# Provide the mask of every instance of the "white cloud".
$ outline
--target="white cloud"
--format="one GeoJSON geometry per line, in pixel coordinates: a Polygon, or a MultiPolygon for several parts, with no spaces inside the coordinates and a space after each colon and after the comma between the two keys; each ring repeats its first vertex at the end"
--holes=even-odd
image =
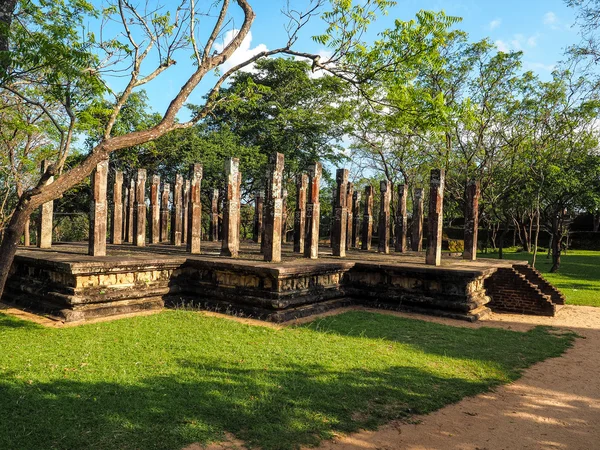
{"type": "Polygon", "coordinates": [[[541,71],[552,72],[555,70],[556,66],[552,64],[547,64],[536,62],[525,61],[524,63],[524,67],[526,70],[537,71],[537,72],[541,71]]]}
{"type": "MultiPolygon", "coordinates": [[[[232,55],[220,68],[224,72],[237,65],[246,61],[260,52],[269,50],[265,44],[260,44],[253,48],[251,48],[252,40],[252,34],[250,31],[243,40],[241,44],[238,48],[232,55]]],[[[221,52],[234,38],[239,33],[239,29],[233,29],[226,32],[221,43],[216,42],[213,47],[217,52],[221,52]]],[[[251,72],[254,70],[254,64],[250,64],[241,70],[251,72]]]]}
{"type": "Polygon", "coordinates": [[[493,20],[489,23],[489,28],[490,30],[494,30],[501,26],[502,20],[498,18],[493,20]]]}
{"type": "Polygon", "coordinates": [[[558,19],[555,13],[551,11],[549,12],[547,12],[543,17],[543,23],[546,25],[552,25],[557,23],[558,21],[558,19]]]}
{"type": "Polygon", "coordinates": [[[497,40],[496,42],[495,40],[495,45],[498,49],[499,52],[508,53],[510,50],[509,46],[505,42],[501,40],[497,40]]]}
{"type": "Polygon", "coordinates": [[[531,36],[527,39],[527,43],[528,47],[533,48],[537,46],[537,41],[539,37],[539,34],[535,34],[537,35],[531,36]]]}

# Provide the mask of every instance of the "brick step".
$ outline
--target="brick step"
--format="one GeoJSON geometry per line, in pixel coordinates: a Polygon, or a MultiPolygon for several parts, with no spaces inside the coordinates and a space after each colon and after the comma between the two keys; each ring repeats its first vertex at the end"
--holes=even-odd
{"type": "Polygon", "coordinates": [[[516,265],[512,267],[519,273],[525,276],[529,282],[533,284],[545,294],[549,296],[554,304],[560,305],[564,305],[566,300],[565,296],[558,289],[548,282],[538,270],[528,265],[516,265]]]}

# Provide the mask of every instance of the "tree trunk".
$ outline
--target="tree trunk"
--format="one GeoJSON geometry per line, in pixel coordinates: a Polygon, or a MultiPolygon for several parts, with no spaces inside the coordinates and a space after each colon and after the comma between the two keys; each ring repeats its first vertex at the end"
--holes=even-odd
{"type": "Polygon", "coordinates": [[[24,230],[26,224],[29,218],[31,212],[20,200],[19,204],[14,212],[8,225],[5,229],[2,241],[0,245],[0,298],[4,290],[4,288],[16,253],[17,247],[24,230]]]}
{"type": "Polygon", "coordinates": [[[561,250],[563,234],[562,225],[562,214],[556,214],[552,221],[552,266],[550,270],[551,273],[554,273],[558,271],[560,267],[561,257],[561,250]]]}
{"type": "Polygon", "coordinates": [[[596,214],[593,219],[593,232],[598,232],[600,229],[600,214],[596,214]]]}

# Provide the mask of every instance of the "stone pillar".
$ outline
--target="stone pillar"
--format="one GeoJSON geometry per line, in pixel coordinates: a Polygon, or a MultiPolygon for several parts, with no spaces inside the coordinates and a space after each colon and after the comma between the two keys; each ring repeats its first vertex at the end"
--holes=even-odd
{"type": "Polygon", "coordinates": [[[239,158],[229,158],[225,163],[226,189],[223,212],[222,239],[222,246],[221,255],[237,258],[239,254],[239,226],[240,204],[240,196],[241,174],[239,171],[239,158]]]}
{"type": "Polygon", "coordinates": [[[136,189],[135,188],[135,179],[131,178],[130,182],[129,191],[128,203],[127,208],[127,243],[134,243],[134,238],[135,220],[134,218],[136,189]]]}
{"type": "Polygon", "coordinates": [[[123,210],[122,233],[122,242],[127,242],[128,237],[129,217],[128,211],[129,199],[129,189],[125,184],[124,191],[123,210]]]}
{"type": "Polygon", "coordinates": [[[136,184],[135,207],[134,232],[135,246],[142,247],[146,245],[146,215],[147,209],[145,201],[145,191],[147,174],[145,169],[137,169],[136,184]]]}
{"type": "Polygon", "coordinates": [[[281,242],[282,244],[287,242],[287,220],[288,216],[287,205],[288,193],[287,189],[282,189],[282,219],[281,242]]]}
{"type": "Polygon", "coordinates": [[[109,166],[108,159],[99,163],[96,167],[91,176],[92,200],[92,204],[90,208],[90,216],[88,246],[88,254],[92,256],[106,256],[107,218],[108,220],[107,193],[108,171],[109,166]]]}
{"type": "Polygon", "coordinates": [[[366,186],[364,191],[365,197],[363,218],[362,229],[362,241],[361,250],[370,250],[371,248],[372,235],[373,223],[373,211],[374,195],[374,191],[372,186],[366,186]]]}
{"type": "Polygon", "coordinates": [[[432,169],[430,176],[430,195],[428,219],[427,238],[426,264],[438,266],[441,265],[442,237],[443,221],[443,202],[445,179],[445,173],[444,169],[432,169]]]}
{"type": "Polygon", "coordinates": [[[378,252],[388,254],[390,250],[389,246],[390,236],[390,214],[391,192],[392,187],[390,181],[381,181],[380,186],[381,199],[380,203],[379,226],[378,228],[379,238],[378,252]]]}
{"type": "Polygon", "coordinates": [[[262,245],[263,231],[263,221],[264,199],[264,193],[260,191],[255,194],[255,210],[254,215],[253,238],[254,242],[262,245]]]}
{"type": "Polygon", "coordinates": [[[413,210],[412,227],[411,250],[419,252],[422,251],[423,225],[423,188],[416,188],[414,192],[414,199],[413,210]]]}
{"type": "MultiPolygon", "coordinates": [[[[40,248],[51,248],[52,244],[53,218],[53,201],[50,201],[43,204],[40,209],[41,210],[38,231],[38,239],[37,246],[40,248]]],[[[43,160],[41,166],[41,174],[44,174],[50,164],[50,160],[43,160]]],[[[53,183],[55,177],[51,176],[45,183],[45,185],[53,183]]]]}
{"type": "Polygon", "coordinates": [[[307,193],[309,178],[307,174],[298,174],[296,181],[296,199],[297,197],[294,219],[294,253],[303,253],[305,245],[306,221],[306,215],[307,193]]]}
{"type": "Polygon", "coordinates": [[[182,241],[182,208],[183,196],[182,198],[183,179],[182,175],[178,174],[176,176],[176,180],[173,191],[173,203],[171,215],[171,244],[177,246],[181,245],[182,241]]]}
{"type": "Polygon", "coordinates": [[[348,181],[349,173],[348,169],[338,169],[336,172],[336,176],[337,190],[335,200],[336,205],[335,209],[333,233],[332,234],[332,252],[333,256],[344,257],[346,256],[346,245],[347,223],[347,218],[348,218],[346,201],[347,197],[348,181]]]}
{"type": "Polygon", "coordinates": [[[347,227],[346,236],[346,249],[351,248],[352,244],[352,239],[353,217],[353,200],[354,188],[353,183],[349,182],[347,186],[346,206],[347,210],[347,216],[346,223],[347,227]]]}
{"type": "Polygon", "coordinates": [[[331,215],[329,233],[329,237],[330,245],[333,249],[333,236],[335,224],[335,222],[336,200],[338,191],[337,188],[333,188],[332,192],[331,215]]]}
{"type": "Polygon", "coordinates": [[[160,242],[160,175],[153,175],[152,180],[150,191],[150,241],[152,244],[156,244],[160,242]]]}
{"type": "Polygon", "coordinates": [[[351,245],[354,249],[359,247],[361,229],[360,228],[360,208],[361,194],[359,191],[355,191],[353,195],[352,206],[353,215],[352,228],[352,234],[351,245]]]}
{"type": "Polygon", "coordinates": [[[160,242],[168,242],[169,240],[168,226],[169,222],[169,211],[170,189],[170,184],[163,181],[163,187],[161,195],[161,205],[160,228],[160,242]]]}
{"type": "Polygon", "coordinates": [[[267,183],[265,195],[265,209],[264,228],[265,232],[264,239],[264,260],[268,262],[281,262],[281,238],[283,207],[283,192],[282,185],[283,181],[284,155],[280,153],[274,152],[269,156],[269,166],[267,176],[267,183]]]}
{"type": "Polygon", "coordinates": [[[320,207],[319,193],[320,189],[320,184],[322,173],[322,165],[318,162],[314,162],[309,168],[308,175],[309,179],[306,212],[306,230],[305,237],[304,256],[313,259],[317,259],[319,250],[320,207]]]}
{"type": "Polygon", "coordinates": [[[210,224],[209,229],[211,241],[215,242],[219,240],[218,232],[219,224],[218,204],[219,198],[219,190],[214,188],[211,198],[211,209],[210,224]]]}
{"type": "Polygon", "coordinates": [[[464,234],[464,246],[463,259],[475,262],[477,254],[478,226],[479,201],[480,193],[480,185],[478,181],[472,181],[467,184],[466,195],[465,217],[464,234]]]}
{"type": "Polygon", "coordinates": [[[25,223],[24,228],[24,246],[26,247],[30,246],[30,219],[28,218],[25,223]]]}
{"type": "Polygon", "coordinates": [[[187,243],[188,231],[188,211],[190,199],[190,180],[186,179],[183,186],[182,205],[182,243],[185,244],[187,243]]]}
{"type": "Polygon", "coordinates": [[[203,168],[201,164],[194,164],[190,166],[190,176],[191,182],[188,189],[189,199],[188,210],[186,248],[188,252],[195,254],[199,254],[201,250],[202,209],[201,200],[201,182],[203,174],[203,168]]]}
{"type": "Polygon", "coordinates": [[[121,244],[123,239],[123,171],[115,171],[115,179],[113,187],[113,213],[111,235],[111,244],[121,244]]]}
{"type": "Polygon", "coordinates": [[[397,218],[396,216],[396,241],[395,250],[402,253],[406,252],[407,248],[406,244],[407,240],[407,205],[408,187],[404,183],[398,186],[397,218]]]}

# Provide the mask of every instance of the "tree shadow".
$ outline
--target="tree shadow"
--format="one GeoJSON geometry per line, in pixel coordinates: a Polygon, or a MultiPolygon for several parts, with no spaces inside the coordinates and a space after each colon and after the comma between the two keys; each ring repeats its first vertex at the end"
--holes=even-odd
{"type": "Polygon", "coordinates": [[[11,378],[0,380],[0,413],[6,418],[0,424],[0,440],[5,448],[33,449],[42,448],[116,448],[175,449],[194,442],[206,443],[222,439],[225,433],[231,433],[251,445],[267,449],[297,448],[302,445],[313,445],[337,432],[350,432],[362,428],[372,428],[388,420],[429,412],[446,404],[488,389],[489,380],[477,382],[436,376],[425,370],[401,366],[382,371],[351,370],[334,372],[322,366],[290,366],[284,370],[249,370],[219,365],[216,361],[200,360],[196,361],[180,361],[185,375],[144,378],[135,384],[91,382],[63,380],[34,383],[11,378]],[[204,375],[200,378],[191,378],[198,372],[204,375]],[[433,389],[438,395],[430,395],[433,389]]]}
{"type": "Polygon", "coordinates": [[[33,322],[23,320],[15,318],[5,314],[2,314],[2,311],[0,311],[0,330],[3,329],[43,329],[42,326],[33,322]]]}

